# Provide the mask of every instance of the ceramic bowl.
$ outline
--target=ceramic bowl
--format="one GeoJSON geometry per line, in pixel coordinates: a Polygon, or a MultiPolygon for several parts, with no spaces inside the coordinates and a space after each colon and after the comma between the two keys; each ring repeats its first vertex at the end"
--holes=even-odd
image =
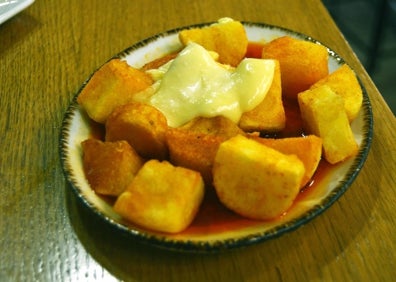
{"type": "MultiPolygon", "coordinates": [[[[311,186],[298,196],[292,208],[280,218],[272,221],[256,221],[247,219],[234,214],[219,204],[215,196],[207,193],[205,200],[194,222],[184,232],[177,234],[167,234],[146,230],[124,220],[114,212],[109,201],[98,195],[91,189],[84,175],[82,160],[81,142],[89,137],[93,130],[92,123],[76,101],[81,90],[76,94],[65,114],[61,130],[60,145],[60,154],[65,177],[80,201],[114,228],[114,232],[122,232],[144,243],[171,250],[194,252],[214,252],[258,243],[281,235],[296,229],[319,215],[332,205],[350,186],[357,176],[365,161],[370,148],[372,136],[373,120],[370,101],[362,84],[363,94],[363,103],[360,113],[351,125],[355,138],[359,145],[359,151],[356,156],[340,164],[332,166],[321,163],[320,170],[311,186]]],[[[207,26],[211,23],[207,23],[170,30],[143,40],[114,56],[126,61],[132,66],[137,68],[141,67],[146,63],[171,52],[179,50],[181,46],[177,35],[180,30],[187,28],[207,26]]],[[[316,40],[306,35],[279,27],[261,23],[243,22],[250,42],[267,42],[275,38],[286,35],[321,44],[316,40]]],[[[345,61],[335,52],[327,47],[329,55],[329,72],[336,70],[345,61]]]]}

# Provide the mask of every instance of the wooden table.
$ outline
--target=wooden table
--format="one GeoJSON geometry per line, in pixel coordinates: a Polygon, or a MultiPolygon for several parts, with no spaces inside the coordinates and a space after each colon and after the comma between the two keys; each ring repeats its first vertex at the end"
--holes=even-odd
{"type": "Polygon", "coordinates": [[[396,130],[395,118],[379,92],[320,1],[314,0],[245,1],[229,0],[182,1],[170,0],[121,1],[65,0],[53,1],[41,0],[0,26],[0,134],[0,277],[0,281],[109,281],[113,280],[156,281],[389,281],[396,277],[396,216],[395,150],[396,130]],[[59,137],[62,118],[72,98],[83,82],[94,70],[113,55],[136,42],[162,31],[194,23],[213,21],[225,16],[239,20],[268,23],[292,29],[312,36],[338,52],[358,73],[370,97],[374,115],[374,130],[372,147],[366,163],[352,186],[330,209],[304,226],[279,238],[249,247],[211,255],[181,254],[150,248],[116,234],[109,228],[93,218],[79,203],[70,191],[63,176],[58,153],[59,137]]]}

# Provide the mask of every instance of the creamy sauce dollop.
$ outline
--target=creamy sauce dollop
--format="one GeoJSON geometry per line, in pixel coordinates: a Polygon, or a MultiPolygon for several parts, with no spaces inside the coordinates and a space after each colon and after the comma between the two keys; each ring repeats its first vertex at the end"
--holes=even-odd
{"type": "Polygon", "coordinates": [[[151,74],[156,81],[154,85],[154,94],[149,97],[147,102],[158,109],[166,116],[169,126],[178,127],[198,116],[205,117],[224,116],[237,123],[244,112],[251,110],[263,101],[271,85],[273,79],[275,64],[273,60],[246,58],[235,68],[218,63],[215,55],[196,43],[189,43],[174,59],[158,69],[151,71],[151,74]]]}

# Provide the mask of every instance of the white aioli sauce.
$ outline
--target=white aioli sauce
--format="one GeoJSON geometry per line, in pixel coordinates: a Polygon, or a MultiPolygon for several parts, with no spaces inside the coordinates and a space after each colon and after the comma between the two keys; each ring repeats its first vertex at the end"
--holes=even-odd
{"type": "Polygon", "coordinates": [[[178,127],[198,116],[211,117],[222,115],[237,123],[243,113],[256,107],[265,97],[272,82],[275,65],[274,61],[270,60],[246,58],[235,68],[220,64],[215,61],[211,53],[196,43],[189,43],[178,55],[175,59],[158,69],[152,72],[153,77],[157,80],[154,86],[155,92],[149,99],[148,103],[160,110],[166,116],[169,126],[178,127]]]}

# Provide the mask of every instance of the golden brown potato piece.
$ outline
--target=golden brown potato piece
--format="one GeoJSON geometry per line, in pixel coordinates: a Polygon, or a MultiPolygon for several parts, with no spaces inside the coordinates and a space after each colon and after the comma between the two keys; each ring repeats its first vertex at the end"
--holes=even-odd
{"type": "Polygon", "coordinates": [[[186,124],[181,127],[183,129],[195,132],[220,136],[228,139],[229,138],[239,134],[244,134],[244,131],[237,126],[234,122],[227,118],[222,116],[218,116],[214,117],[209,117],[211,118],[203,117],[199,117],[195,118],[186,124]]]}
{"type": "Polygon", "coordinates": [[[243,113],[239,122],[239,125],[243,130],[251,132],[251,131],[270,132],[277,132],[281,130],[285,127],[286,120],[285,111],[283,105],[282,98],[281,75],[279,62],[276,61],[273,81],[269,90],[263,101],[256,107],[253,110],[243,113]]]}
{"type": "Polygon", "coordinates": [[[298,137],[282,138],[278,139],[268,138],[252,137],[252,139],[257,141],[282,153],[290,155],[291,154],[295,155],[303,162],[305,169],[305,173],[301,184],[301,188],[305,186],[311,179],[315,172],[318,166],[321,159],[322,151],[322,139],[314,135],[309,135],[305,137],[298,137]]]}
{"type": "Polygon", "coordinates": [[[220,200],[226,207],[243,216],[250,218],[264,220],[276,218],[285,212],[292,204],[300,189],[300,185],[304,174],[304,164],[294,155],[287,155],[283,154],[278,151],[245,137],[239,135],[226,141],[221,144],[216,155],[213,167],[213,181],[216,192],[220,200]]]}
{"type": "Polygon", "coordinates": [[[298,100],[301,111],[301,115],[306,128],[309,132],[322,138],[323,144],[324,157],[329,163],[334,164],[344,160],[349,157],[357,153],[358,148],[345,111],[343,98],[335,93],[327,86],[324,85],[314,89],[305,91],[298,95],[298,100]]]}
{"type": "Polygon", "coordinates": [[[341,96],[344,100],[345,109],[348,117],[349,122],[354,120],[358,114],[362,105],[363,97],[362,90],[355,74],[351,68],[345,64],[338,69],[324,78],[315,83],[311,88],[312,89],[325,85],[329,86],[335,93],[341,96]]]}
{"type": "Polygon", "coordinates": [[[221,143],[228,138],[216,135],[195,132],[178,128],[169,128],[166,134],[166,139],[169,151],[169,157],[171,162],[177,166],[181,166],[200,172],[207,185],[211,185],[212,181],[212,166],[218,148],[221,143]]]}
{"type": "Polygon", "coordinates": [[[178,54],[178,52],[174,53],[172,53],[156,59],[145,64],[140,70],[145,71],[153,69],[156,69],[162,66],[172,60],[176,58],[178,54]]]}
{"type": "Polygon", "coordinates": [[[267,59],[274,59],[278,60],[280,64],[282,83],[282,87],[283,95],[290,98],[296,99],[298,93],[308,89],[314,83],[328,75],[328,54],[327,50],[324,46],[316,44],[315,43],[293,38],[288,36],[284,36],[271,41],[263,46],[262,58],[267,59]]]}
{"type": "Polygon", "coordinates": [[[153,82],[152,78],[147,74],[130,66],[124,61],[118,59],[114,59],[108,62],[95,72],[81,92],[77,99],[78,103],[85,109],[90,118],[99,123],[105,123],[108,116],[113,110],[117,106],[125,104],[132,101],[134,94],[143,90],[150,86],[153,82]]]}
{"type": "Polygon", "coordinates": [[[119,196],[114,206],[114,210],[129,221],[146,228],[157,231],[173,233],[177,233],[182,231],[190,225],[198,211],[204,195],[204,183],[199,173],[182,167],[176,167],[165,161],[161,162],[157,160],[149,160],[140,170],[127,190],[119,196]]]}
{"type": "Polygon", "coordinates": [[[214,51],[219,54],[219,62],[233,66],[237,66],[244,57],[245,56],[248,44],[248,39],[243,25],[238,21],[234,21],[230,19],[220,19],[219,22],[208,27],[182,30],[179,34],[179,38],[183,45],[187,45],[190,41],[197,43],[210,51],[214,51]]]}
{"type": "Polygon", "coordinates": [[[86,177],[91,187],[96,193],[104,195],[117,196],[123,192],[132,181],[137,172],[143,164],[142,160],[130,145],[125,141],[109,142],[105,142],[95,139],[88,139],[82,142],[83,156],[83,166],[86,177]]]}
{"type": "Polygon", "coordinates": [[[126,140],[143,158],[148,158],[165,159],[167,155],[167,149],[165,141],[165,133],[168,127],[165,116],[157,109],[147,104],[139,103],[131,103],[117,107],[107,119],[105,141],[126,140]]]}

